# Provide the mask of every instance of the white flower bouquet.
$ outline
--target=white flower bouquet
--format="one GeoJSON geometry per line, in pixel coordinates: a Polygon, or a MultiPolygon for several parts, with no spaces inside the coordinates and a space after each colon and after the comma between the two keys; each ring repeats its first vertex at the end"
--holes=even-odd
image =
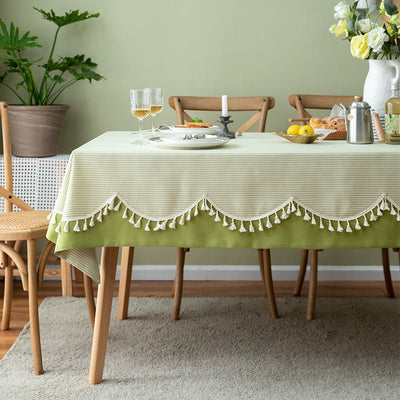
{"type": "Polygon", "coordinates": [[[359,1],[340,1],[334,8],[334,17],[337,23],[330,27],[330,31],[337,37],[343,37],[350,42],[350,51],[353,56],[360,59],[395,59],[400,57],[400,19],[399,10],[392,0],[385,0],[381,1],[380,7],[373,5],[369,6],[366,0],[366,8],[361,9],[357,8],[359,1]]]}

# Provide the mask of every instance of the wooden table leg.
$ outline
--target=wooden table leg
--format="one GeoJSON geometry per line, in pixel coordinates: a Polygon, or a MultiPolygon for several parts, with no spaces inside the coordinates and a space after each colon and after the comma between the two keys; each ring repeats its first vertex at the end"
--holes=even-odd
{"type": "Polygon", "coordinates": [[[132,270],[134,254],[134,247],[123,247],[121,254],[121,268],[119,284],[118,306],[117,311],[117,317],[119,320],[123,320],[127,318],[129,301],[131,281],[132,277],[132,270]]]}
{"type": "Polygon", "coordinates": [[[279,318],[279,314],[277,308],[274,291],[273,285],[271,265],[271,258],[269,249],[263,249],[263,259],[264,275],[266,283],[266,288],[269,306],[270,312],[272,318],[279,318]]]}
{"type": "Polygon", "coordinates": [[[101,266],[101,281],[98,287],[98,291],[96,312],[92,348],[89,376],[89,384],[96,384],[101,383],[102,379],[105,360],[108,335],[113,294],[115,283],[115,276],[119,247],[106,247],[102,249],[101,266]]]}

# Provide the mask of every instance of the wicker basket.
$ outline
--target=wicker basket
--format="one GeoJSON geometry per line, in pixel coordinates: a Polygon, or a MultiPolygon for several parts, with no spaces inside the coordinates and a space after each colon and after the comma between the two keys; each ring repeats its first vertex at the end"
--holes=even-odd
{"type": "Polygon", "coordinates": [[[316,139],[324,135],[320,134],[308,135],[291,135],[281,132],[271,132],[276,135],[284,138],[294,143],[305,144],[309,144],[313,143],[316,139]]]}
{"type": "Polygon", "coordinates": [[[347,132],[345,131],[336,131],[328,134],[324,139],[325,140],[346,140],[347,138],[347,132]]]}

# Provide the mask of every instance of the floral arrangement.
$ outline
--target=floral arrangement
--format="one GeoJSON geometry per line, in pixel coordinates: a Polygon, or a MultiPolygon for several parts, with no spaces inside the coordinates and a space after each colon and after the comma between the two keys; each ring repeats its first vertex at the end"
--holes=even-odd
{"type": "Polygon", "coordinates": [[[350,42],[350,51],[353,56],[360,59],[395,59],[400,57],[400,19],[399,10],[392,0],[385,0],[381,1],[379,9],[376,5],[369,5],[367,0],[365,0],[366,8],[358,8],[359,2],[340,1],[334,8],[334,17],[337,22],[328,29],[337,37],[343,37],[350,42]]]}

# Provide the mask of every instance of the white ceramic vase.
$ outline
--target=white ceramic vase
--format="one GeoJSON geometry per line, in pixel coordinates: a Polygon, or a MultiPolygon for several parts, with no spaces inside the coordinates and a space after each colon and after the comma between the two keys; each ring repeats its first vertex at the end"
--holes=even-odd
{"type": "Polygon", "coordinates": [[[375,111],[382,117],[385,113],[385,103],[391,96],[391,84],[400,84],[400,60],[369,60],[369,71],[364,84],[364,93],[363,95],[364,101],[368,102],[375,111]]]}

